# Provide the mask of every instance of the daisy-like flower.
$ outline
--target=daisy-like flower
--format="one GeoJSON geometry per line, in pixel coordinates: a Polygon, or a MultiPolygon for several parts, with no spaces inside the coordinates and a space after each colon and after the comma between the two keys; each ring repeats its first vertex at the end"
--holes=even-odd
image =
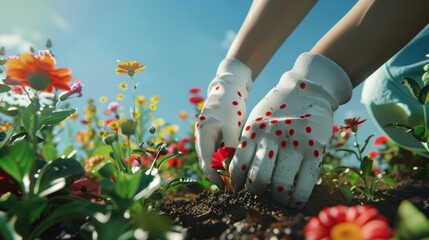
{"type": "Polygon", "coordinates": [[[140,95],[141,96],[137,96],[135,99],[135,104],[138,106],[144,106],[147,102],[146,98],[144,96],[140,95]]]}
{"type": "Polygon", "coordinates": [[[345,119],[344,120],[345,126],[343,126],[339,127],[339,130],[344,131],[348,129],[350,129],[354,132],[356,132],[361,124],[367,120],[365,119],[360,121],[360,117],[351,118],[345,119]]]}
{"type": "Polygon", "coordinates": [[[107,124],[109,129],[112,130],[117,130],[119,127],[119,121],[115,119],[111,121],[108,120],[106,120],[110,122],[107,123],[106,121],[106,125],[107,124]]]}
{"type": "Polygon", "coordinates": [[[150,103],[155,104],[157,104],[159,101],[159,97],[155,95],[156,96],[152,96],[150,99],[150,103]]]}
{"type": "Polygon", "coordinates": [[[140,62],[136,61],[123,61],[119,62],[116,69],[115,70],[117,74],[126,74],[131,77],[133,76],[144,69],[145,67],[145,66],[140,64],[140,62]]]}
{"type": "Polygon", "coordinates": [[[151,111],[155,111],[156,109],[156,104],[151,103],[149,106],[149,108],[151,111]]]}
{"type": "Polygon", "coordinates": [[[116,98],[118,101],[122,101],[125,97],[124,94],[120,93],[118,93],[116,98]]]}
{"type": "Polygon", "coordinates": [[[224,170],[228,171],[229,165],[234,155],[236,149],[233,147],[225,146],[224,147],[220,147],[217,151],[212,154],[211,166],[213,169],[220,170],[224,170]]]}
{"type": "Polygon", "coordinates": [[[382,145],[386,143],[388,140],[387,136],[383,135],[380,135],[382,136],[378,136],[374,141],[374,144],[372,145],[377,146],[382,145]]]}
{"type": "Polygon", "coordinates": [[[108,100],[107,99],[105,96],[101,96],[99,99],[99,102],[103,104],[104,103],[108,100]]]}
{"type": "Polygon", "coordinates": [[[70,87],[66,84],[72,79],[71,72],[68,68],[55,68],[55,61],[50,54],[42,54],[35,56],[28,53],[19,54],[19,59],[12,58],[8,59],[5,65],[6,71],[6,78],[5,82],[11,82],[26,86],[32,87],[33,89],[46,92],[52,92],[54,88],[56,89],[69,91],[70,87]]]}
{"type": "Polygon", "coordinates": [[[127,86],[128,87],[127,83],[123,82],[120,82],[118,85],[121,90],[123,91],[127,90],[127,86]]]}
{"type": "Polygon", "coordinates": [[[336,240],[355,240],[390,239],[393,233],[389,226],[386,218],[380,215],[376,209],[368,205],[362,205],[349,207],[341,205],[322,209],[317,216],[310,218],[304,228],[304,234],[307,240],[319,240],[323,239],[336,240]]]}

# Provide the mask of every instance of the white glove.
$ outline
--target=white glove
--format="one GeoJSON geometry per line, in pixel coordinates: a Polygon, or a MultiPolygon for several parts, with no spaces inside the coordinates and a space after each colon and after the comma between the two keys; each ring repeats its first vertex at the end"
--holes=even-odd
{"type": "Polygon", "coordinates": [[[223,141],[225,146],[230,146],[235,148],[239,143],[239,139],[246,114],[246,105],[249,91],[252,85],[251,70],[243,63],[236,59],[225,59],[219,65],[215,79],[210,84],[208,88],[208,95],[198,119],[195,127],[196,145],[196,149],[199,159],[200,167],[205,175],[215,184],[222,189],[224,188],[224,183],[215,169],[211,168],[211,163],[212,155],[223,141]]]}
{"type": "Polygon", "coordinates": [[[345,104],[352,96],[352,85],[347,75],[341,67],[326,57],[309,53],[304,53],[298,57],[292,70],[283,74],[279,82],[256,106],[252,111],[244,127],[240,143],[230,166],[231,183],[235,190],[240,190],[245,183],[249,191],[255,193],[263,193],[269,186],[273,198],[281,204],[293,207],[302,207],[309,197],[318,177],[322,159],[322,153],[323,149],[331,139],[333,122],[333,112],[338,108],[339,104],[345,104]]]}

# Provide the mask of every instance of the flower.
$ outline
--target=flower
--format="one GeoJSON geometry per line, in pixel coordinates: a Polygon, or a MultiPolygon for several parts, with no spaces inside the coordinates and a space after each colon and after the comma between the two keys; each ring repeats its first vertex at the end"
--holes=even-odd
{"type": "Polygon", "coordinates": [[[184,120],[187,118],[188,118],[188,113],[185,111],[181,111],[180,113],[179,111],[177,118],[178,116],[178,119],[183,121],[184,120]]]}
{"type": "Polygon", "coordinates": [[[155,95],[150,98],[150,103],[153,104],[157,104],[159,101],[159,97],[155,95]]]}
{"type": "Polygon", "coordinates": [[[372,145],[377,146],[382,145],[386,143],[388,140],[387,136],[383,135],[380,135],[382,136],[378,136],[374,141],[374,144],[372,145]]]}
{"type": "Polygon", "coordinates": [[[191,88],[189,91],[190,94],[198,94],[201,90],[201,88],[195,87],[196,88],[191,88]]]}
{"type": "Polygon", "coordinates": [[[160,118],[158,118],[152,121],[152,126],[156,128],[157,128],[165,124],[165,123],[164,119],[160,118]]]}
{"type": "Polygon", "coordinates": [[[116,98],[119,102],[120,101],[124,100],[125,97],[123,93],[118,93],[116,98]]]}
{"type": "Polygon", "coordinates": [[[200,96],[195,95],[197,96],[192,96],[189,98],[189,102],[192,104],[196,104],[195,105],[204,101],[204,98],[200,96]]]}
{"type": "Polygon", "coordinates": [[[112,130],[117,130],[119,126],[119,121],[115,119],[111,121],[107,120],[106,122],[106,124],[107,124],[109,129],[112,130]],[[108,124],[107,121],[108,121],[109,121],[108,124]]]}
{"type": "Polygon", "coordinates": [[[21,95],[25,94],[24,93],[24,89],[23,87],[19,85],[14,85],[16,86],[12,86],[11,91],[16,94],[21,95]]]}
{"type": "Polygon", "coordinates": [[[223,147],[218,148],[217,152],[213,153],[212,155],[211,166],[213,169],[220,170],[228,170],[230,161],[231,161],[234,155],[236,149],[232,147],[225,146],[223,147]]]}
{"type": "Polygon", "coordinates": [[[29,86],[36,90],[47,92],[52,92],[54,88],[57,89],[70,91],[70,88],[67,84],[72,78],[70,69],[64,68],[55,68],[55,61],[50,54],[43,54],[35,56],[28,53],[19,54],[19,59],[10,58],[5,64],[6,72],[6,79],[12,82],[16,82],[20,85],[29,86]]]}
{"type": "Polygon", "coordinates": [[[144,106],[146,103],[147,102],[145,97],[141,95],[139,97],[138,95],[135,99],[135,104],[138,106],[144,106]]]}
{"type": "Polygon", "coordinates": [[[185,154],[189,153],[189,151],[190,139],[187,137],[183,137],[179,142],[178,140],[177,147],[178,151],[183,154],[185,154]]]}
{"type": "Polygon", "coordinates": [[[350,129],[354,132],[356,132],[361,124],[367,120],[365,119],[359,122],[360,118],[361,117],[355,118],[357,117],[353,118],[344,119],[344,123],[347,125],[339,127],[339,130],[344,131],[348,129],[350,129]]]}
{"type": "Polygon", "coordinates": [[[110,103],[109,103],[105,112],[106,115],[107,113],[107,115],[112,113],[117,114],[118,112],[119,106],[120,106],[118,102],[114,101],[110,103]]]}
{"type": "Polygon", "coordinates": [[[378,152],[376,151],[370,151],[368,154],[369,157],[373,159],[374,159],[378,156],[378,152]]]}
{"type": "Polygon", "coordinates": [[[151,111],[155,111],[156,109],[156,104],[151,103],[149,106],[149,108],[151,111]]]}
{"type": "Polygon", "coordinates": [[[126,74],[131,77],[133,76],[144,69],[145,67],[146,66],[142,65],[137,61],[122,61],[120,62],[119,62],[116,69],[115,70],[117,74],[126,74]]]}
{"type": "Polygon", "coordinates": [[[68,191],[69,189],[69,194],[73,196],[86,199],[91,201],[92,202],[100,202],[101,200],[102,199],[96,197],[101,195],[101,189],[99,185],[97,184],[95,180],[87,178],[88,177],[83,176],[83,177],[75,181],[69,186],[68,191]]]}
{"type": "Polygon", "coordinates": [[[80,81],[76,80],[77,81],[74,81],[70,88],[70,91],[63,92],[59,97],[60,100],[63,101],[67,99],[73,95],[73,94],[77,94],[77,97],[82,97],[82,90],[83,86],[80,81]]]}
{"type": "Polygon", "coordinates": [[[118,85],[121,90],[124,91],[126,90],[128,86],[127,83],[123,82],[120,82],[118,85]]]}
{"type": "Polygon", "coordinates": [[[130,135],[134,135],[136,131],[137,123],[135,120],[131,119],[125,119],[121,121],[120,121],[119,125],[120,125],[121,130],[123,134],[128,136],[129,137],[130,135]]]}
{"type": "Polygon", "coordinates": [[[387,219],[380,215],[376,209],[368,205],[361,205],[349,207],[341,205],[322,209],[317,216],[310,218],[304,228],[304,234],[307,240],[329,239],[336,240],[355,240],[390,239],[392,236],[392,231],[389,226],[387,219]]]}
{"type": "Polygon", "coordinates": [[[101,103],[105,103],[107,100],[108,99],[104,96],[101,96],[99,99],[100,104],[101,103]]]}

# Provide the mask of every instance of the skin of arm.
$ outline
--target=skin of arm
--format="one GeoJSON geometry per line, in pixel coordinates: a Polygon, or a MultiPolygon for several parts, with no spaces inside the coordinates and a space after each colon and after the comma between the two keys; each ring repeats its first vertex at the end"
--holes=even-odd
{"type": "Polygon", "coordinates": [[[404,46],[419,32],[429,23],[429,1],[425,0],[414,0],[410,1],[396,0],[360,0],[355,5],[336,25],[321,38],[311,51],[313,53],[324,55],[340,65],[346,72],[351,80],[353,87],[357,86],[404,46]]]}
{"type": "Polygon", "coordinates": [[[314,0],[299,1],[289,0],[254,0],[244,21],[227,54],[227,58],[235,58],[246,64],[252,71],[252,80],[256,78],[280,46],[292,32],[314,5],[318,1],[314,0]]]}

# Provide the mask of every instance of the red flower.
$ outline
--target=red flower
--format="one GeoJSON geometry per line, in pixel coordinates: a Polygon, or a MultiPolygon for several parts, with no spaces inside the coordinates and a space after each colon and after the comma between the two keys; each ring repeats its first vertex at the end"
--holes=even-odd
{"type": "Polygon", "coordinates": [[[218,148],[217,152],[214,152],[212,155],[211,166],[213,169],[220,170],[228,170],[229,164],[234,155],[236,149],[232,147],[224,146],[225,147],[218,148]]]}
{"type": "Polygon", "coordinates": [[[337,132],[338,131],[338,127],[335,123],[332,127],[332,136],[334,136],[337,132]]]}
{"type": "Polygon", "coordinates": [[[19,185],[15,179],[13,178],[7,173],[2,169],[0,169],[0,196],[2,196],[4,194],[9,192],[19,197],[22,195],[21,192],[19,185]]]}
{"type": "Polygon", "coordinates": [[[368,154],[369,157],[373,159],[374,159],[378,156],[378,152],[376,151],[370,151],[368,154]]]}
{"type": "Polygon", "coordinates": [[[384,145],[388,140],[387,136],[383,135],[380,136],[379,136],[374,140],[374,144],[373,145],[375,146],[384,145]]]}
{"type": "Polygon", "coordinates": [[[344,120],[344,123],[347,125],[339,127],[339,130],[343,131],[349,129],[350,129],[354,132],[356,132],[358,128],[362,123],[366,121],[366,119],[359,121],[360,119],[360,117],[356,118],[357,117],[353,118],[349,118],[344,120]]]}
{"type": "Polygon", "coordinates": [[[204,101],[204,98],[200,96],[196,95],[195,96],[191,96],[189,99],[189,102],[192,104],[197,104],[204,101]]]}
{"type": "Polygon", "coordinates": [[[22,95],[26,92],[24,92],[24,88],[20,85],[15,85],[11,87],[11,91],[16,94],[21,95],[22,95]]]}
{"type": "Polygon", "coordinates": [[[189,151],[189,145],[190,139],[188,137],[184,137],[177,143],[177,147],[178,151],[182,153],[183,154],[187,154],[189,151]]]}
{"type": "Polygon", "coordinates": [[[75,181],[70,185],[68,189],[70,195],[89,200],[92,202],[100,202],[101,200],[102,199],[95,197],[101,195],[101,189],[97,182],[94,180],[84,176],[79,179],[75,181]]]}
{"type": "Polygon", "coordinates": [[[322,209],[317,216],[310,218],[304,228],[304,234],[307,240],[331,239],[340,240],[355,240],[390,239],[393,233],[388,224],[387,219],[380,215],[376,209],[368,205],[362,205],[349,207],[341,205],[322,209]]]}
{"type": "Polygon", "coordinates": [[[191,88],[189,91],[190,94],[197,94],[202,90],[200,88],[196,87],[195,88],[191,88]]]}
{"type": "MultiPolygon", "coordinates": [[[[130,158],[131,160],[131,161],[127,158],[125,158],[125,162],[126,164],[131,166],[132,167],[138,167],[140,164],[140,162],[142,166],[150,166],[152,160],[149,159],[142,155],[136,154],[131,154],[130,158]]],[[[151,153],[147,153],[147,155],[153,159],[154,157],[151,153]]]]}
{"type": "Polygon", "coordinates": [[[8,59],[5,65],[7,78],[6,79],[10,82],[18,83],[21,85],[28,86],[46,92],[51,92],[55,89],[68,90],[69,92],[70,88],[67,84],[72,78],[70,69],[64,68],[55,68],[55,59],[49,54],[40,54],[35,56],[29,53],[19,54],[19,58],[8,59]]]}

